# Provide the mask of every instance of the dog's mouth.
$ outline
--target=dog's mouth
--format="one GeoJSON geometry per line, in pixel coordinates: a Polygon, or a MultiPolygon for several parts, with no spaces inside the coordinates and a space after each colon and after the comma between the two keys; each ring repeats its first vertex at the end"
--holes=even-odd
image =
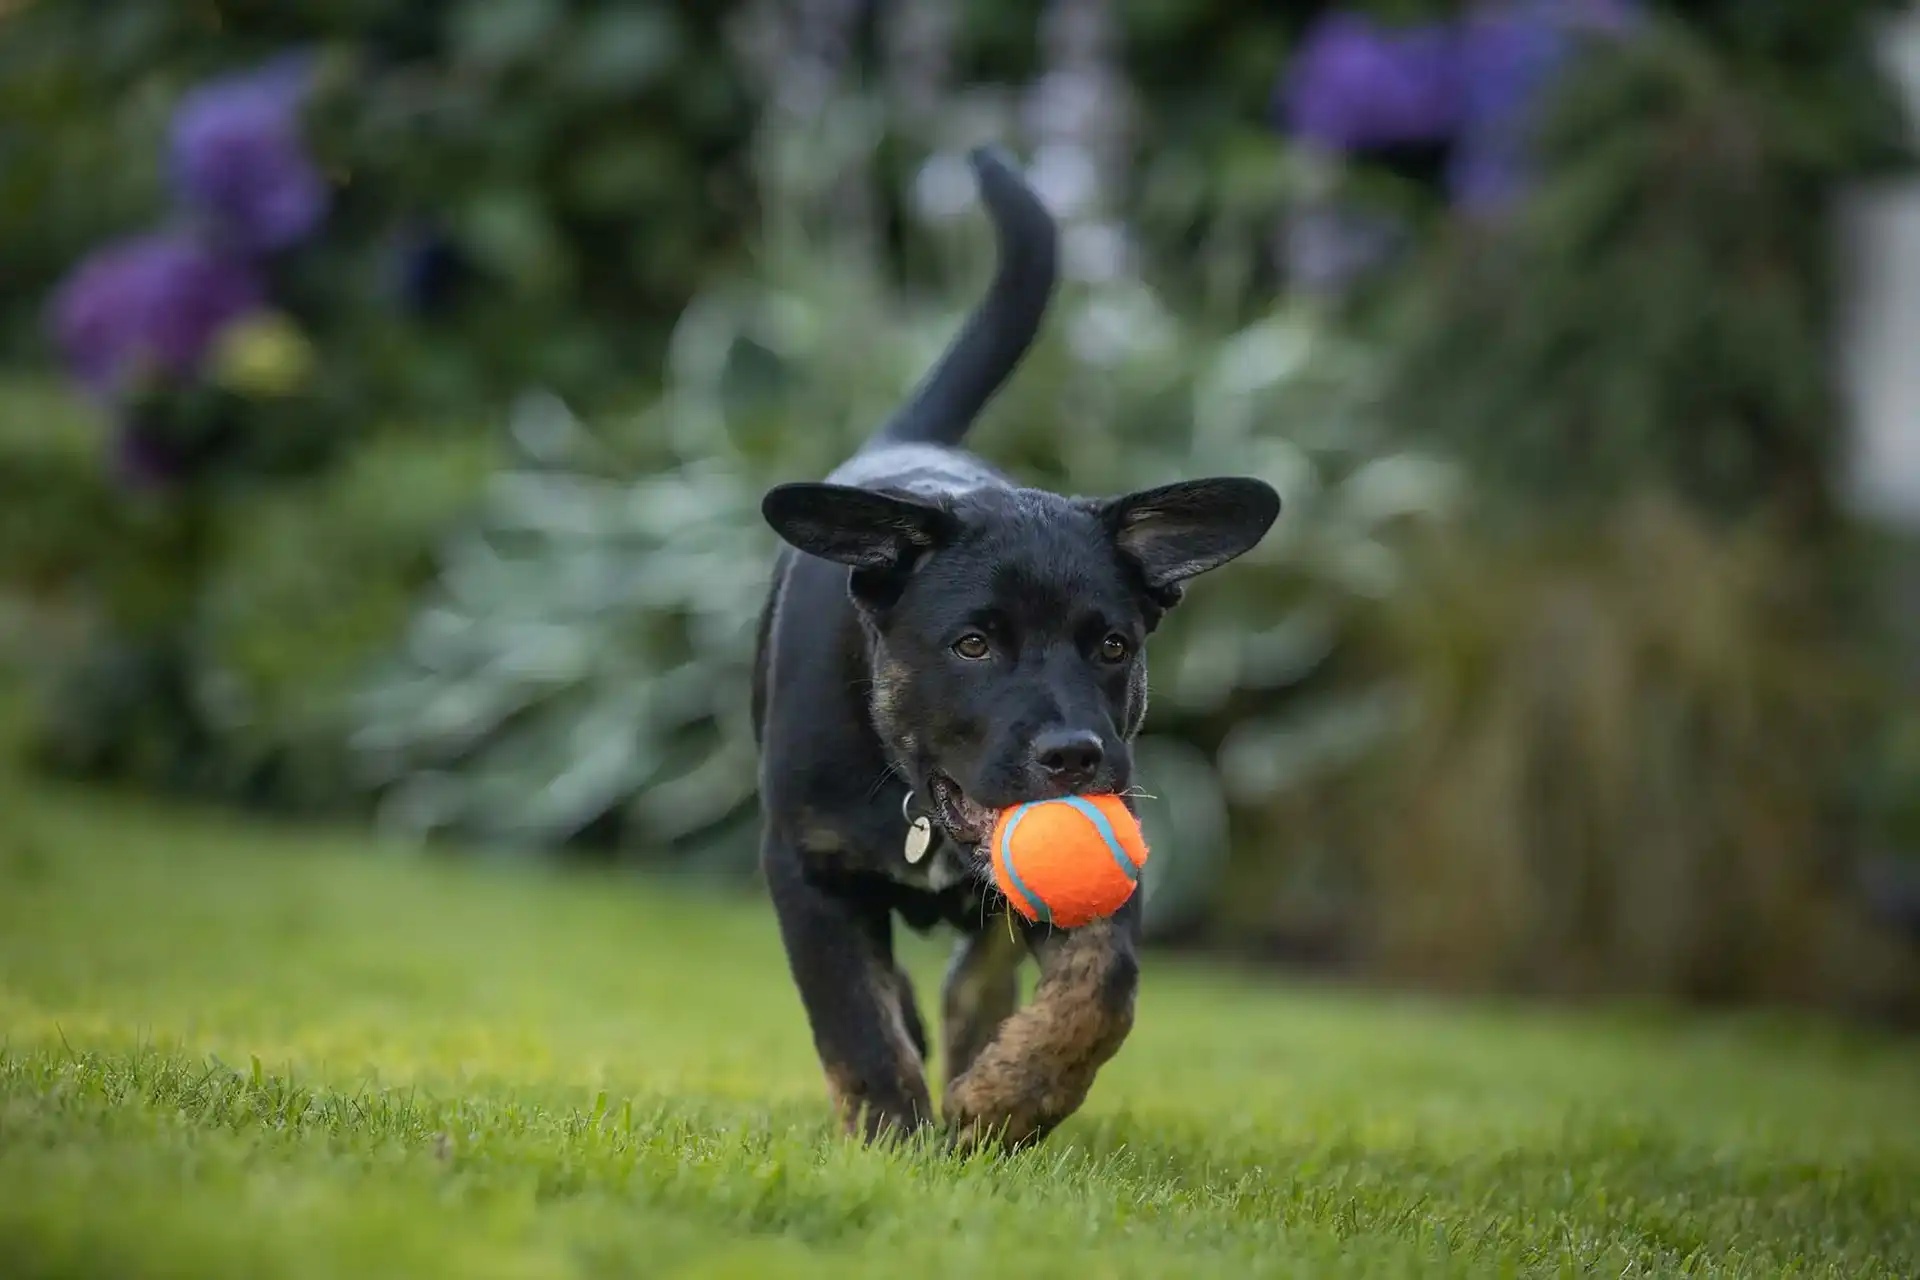
{"type": "Polygon", "coordinates": [[[994,811],[969,799],[958,783],[946,774],[934,771],[928,779],[928,791],[936,820],[957,843],[975,847],[985,844],[991,834],[995,818],[994,811]]]}

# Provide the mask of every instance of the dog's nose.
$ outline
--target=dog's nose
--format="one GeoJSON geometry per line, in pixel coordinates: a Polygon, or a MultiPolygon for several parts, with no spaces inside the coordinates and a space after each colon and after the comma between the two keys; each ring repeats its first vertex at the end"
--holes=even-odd
{"type": "Polygon", "coordinates": [[[1075,789],[1092,780],[1104,761],[1104,750],[1099,735],[1089,730],[1056,730],[1041,734],[1034,742],[1034,757],[1052,784],[1075,789]]]}

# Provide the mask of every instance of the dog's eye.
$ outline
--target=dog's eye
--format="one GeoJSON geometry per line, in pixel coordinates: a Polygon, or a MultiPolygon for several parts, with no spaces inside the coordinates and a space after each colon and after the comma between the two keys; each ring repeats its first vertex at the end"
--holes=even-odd
{"type": "Polygon", "coordinates": [[[1124,637],[1117,634],[1109,634],[1100,644],[1099,655],[1103,661],[1110,663],[1119,663],[1125,661],[1130,652],[1130,647],[1124,637]]]}
{"type": "Polygon", "coordinates": [[[990,646],[986,637],[978,632],[965,634],[952,645],[952,650],[960,657],[970,660],[980,660],[989,656],[990,646]]]}

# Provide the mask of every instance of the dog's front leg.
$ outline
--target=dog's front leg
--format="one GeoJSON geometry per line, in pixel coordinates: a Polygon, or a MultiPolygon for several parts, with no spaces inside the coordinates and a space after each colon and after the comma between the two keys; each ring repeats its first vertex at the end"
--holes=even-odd
{"type": "Polygon", "coordinates": [[[886,1133],[909,1133],[931,1118],[932,1110],[925,1080],[920,1022],[892,956],[891,921],[884,907],[850,901],[806,879],[795,850],[770,842],[762,858],[791,971],[805,1009],[832,1098],[848,1129],[871,1139],[886,1133]]]}
{"type": "Polygon", "coordinates": [[[1041,1139],[1082,1105],[1100,1068],[1116,1054],[1132,1027],[1138,979],[1137,947],[1139,915],[1137,899],[1112,918],[1069,931],[1036,931],[1033,946],[1042,970],[1032,1002],[1007,1018],[965,1072],[950,1084],[945,1095],[945,1119],[963,1145],[996,1139],[1012,1147],[1041,1139]]]}

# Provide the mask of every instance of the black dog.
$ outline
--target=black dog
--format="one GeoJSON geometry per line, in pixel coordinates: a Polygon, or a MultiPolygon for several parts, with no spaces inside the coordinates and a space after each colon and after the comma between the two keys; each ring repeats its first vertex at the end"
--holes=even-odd
{"type": "Polygon", "coordinates": [[[1142,644],[1189,580],[1252,549],[1279,515],[1279,495],[1257,479],[1204,479],[1098,501],[1018,487],[955,446],[1031,345],[1054,286],[1057,233],[1053,220],[1007,162],[984,150],[971,157],[1002,256],[989,296],[901,413],[825,483],[783,484],[765,495],[763,515],[784,541],[760,627],[753,702],[765,819],[762,858],[787,952],[834,1101],[851,1127],[868,1135],[915,1129],[933,1117],[924,1068],[928,1042],[910,984],[891,954],[894,915],[922,933],[944,922],[965,935],[943,988],[946,1121],[963,1140],[992,1136],[1013,1144],[1039,1138],[1076,1110],[1131,1028],[1137,978],[1138,896],[1113,918],[1070,931],[1011,924],[978,853],[997,808],[1061,794],[1125,792],[1148,693],[1142,644]],[[1042,972],[1032,1003],[1016,1012],[1016,971],[1024,950],[1035,954],[1042,972]]]}

